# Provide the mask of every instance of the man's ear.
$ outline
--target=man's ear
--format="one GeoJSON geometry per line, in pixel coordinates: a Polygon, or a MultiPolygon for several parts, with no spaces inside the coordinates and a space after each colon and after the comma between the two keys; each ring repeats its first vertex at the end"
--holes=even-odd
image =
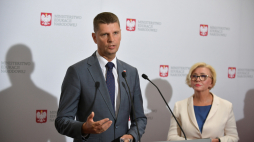
{"type": "Polygon", "coordinates": [[[96,33],[92,33],[92,37],[95,43],[97,44],[96,35],[96,33]]]}

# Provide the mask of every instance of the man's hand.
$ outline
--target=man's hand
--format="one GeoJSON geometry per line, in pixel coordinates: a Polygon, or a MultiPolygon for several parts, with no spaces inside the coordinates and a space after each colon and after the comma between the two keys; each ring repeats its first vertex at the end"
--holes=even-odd
{"type": "Polygon", "coordinates": [[[112,122],[112,121],[107,118],[101,120],[96,122],[93,121],[94,113],[93,111],[88,117],[86,122],[83,124],[82,129],[82,133],[85,134],[97,134],[101,133],[105,131],[111,126],[112,122]]]}
{"type": "MultiPolygon", "coordinates": [[[[120,138],[127,139],[132,139],[133,141],[133,136],[129,134],[126,134],[124,135],[120,138]]],[[[130,142],[128,141],[126,141],[126,142],[130,142]]],[[[125,141],[124,141],[124,142],[125,142],[125,141]]]]}

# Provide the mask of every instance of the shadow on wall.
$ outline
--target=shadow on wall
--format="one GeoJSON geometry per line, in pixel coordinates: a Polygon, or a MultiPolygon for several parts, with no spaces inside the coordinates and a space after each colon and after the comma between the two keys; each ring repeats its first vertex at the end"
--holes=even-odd
{"type": "MultiPolygon", "coordinates": [[[[171,116],[170,112],[167,107],[164,101],[161,97],[157,89],[150,83],[149,83],[146,88],[145,93],[148,103],[148,107],[151,111],[152,112],[146,114],[147,118],[147,124],[146,128],[145,133],[142,138],[142,141],[146,142],[161,141],[166,141],[169,128],[170,124],[171,116]]],[[[172,96],[172,88],[168,81],[160,79],[153,79],[155,80],[150,80],[156,84],[165,98],[165,99],[169,103],[172,96]]]]}
{"type": "Polygon", "coordinates": [[[6,56],[6,62],[10,63],[5,65],[6,73],[9,77],[12,86],[0,92],[0,115],[1,113],[0,121],[0,137],[1,141],[5,141],[38,142],[48,142],[46,141],[55,142],[66,142],[65,137],[60,135],[56,130],[54,126],[54,120],[56,114],[57,108],[57,98],[36,86],[31,79],[31,74],[34,70],[35,64],[32,59],[32,55],[30,50],[26,45],[18,44],[11,47],[8,52],[6,56]],[[47,119],[45,119],[45,115],[37,115],[36,110],[47,110],[47,119]],[[39,122],[43,122],[44,119],[47,123],[36,123],[39,122]],[[15,64],[13,62],[19,62],[15,64]]]}
{"type": "Polygon", "coordinates": [[[254,124],[253,122],[254,118],[254,114],[253,110],[254,106],[253,99],[254,101],[254,89],[250,89],[246,94],[244,102],[244,118],[238,121],[237,122],[237,126],[238,134],[240,139],[239,142],[250,142],[254,140],[254,133],[253,135],[254,129],[254,124]]]}

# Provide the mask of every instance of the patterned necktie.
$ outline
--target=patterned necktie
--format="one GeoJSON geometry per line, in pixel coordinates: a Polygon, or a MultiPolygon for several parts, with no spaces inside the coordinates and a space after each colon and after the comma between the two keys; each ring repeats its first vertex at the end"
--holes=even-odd
{"type": "Polygon", "coordinates": [[[115,65],[111,62],[108,62],[106,65],[107,69],[107,73],[106,82],[108,90],[110,95],[111,101],[113,108],[114,112],[115,110],[115,82],[114,77],[112,71],[112,70],[114,66],[115,65]]]}

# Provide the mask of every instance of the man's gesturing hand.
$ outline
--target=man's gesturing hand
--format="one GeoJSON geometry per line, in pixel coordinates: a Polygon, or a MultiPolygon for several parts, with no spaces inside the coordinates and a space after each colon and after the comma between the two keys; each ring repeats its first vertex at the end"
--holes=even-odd
{"type": "Polygon", "coordinates": [[[112,121],[107,118],[103,119],[99,121],[94,122],[93,119],[94,115],[95,115],[93,111],[88,117],[86,122],[82,125],[82,133],[85,134],[97,134],[101,133],[105,131],[111,126],[112,122],[112,121]]]}

